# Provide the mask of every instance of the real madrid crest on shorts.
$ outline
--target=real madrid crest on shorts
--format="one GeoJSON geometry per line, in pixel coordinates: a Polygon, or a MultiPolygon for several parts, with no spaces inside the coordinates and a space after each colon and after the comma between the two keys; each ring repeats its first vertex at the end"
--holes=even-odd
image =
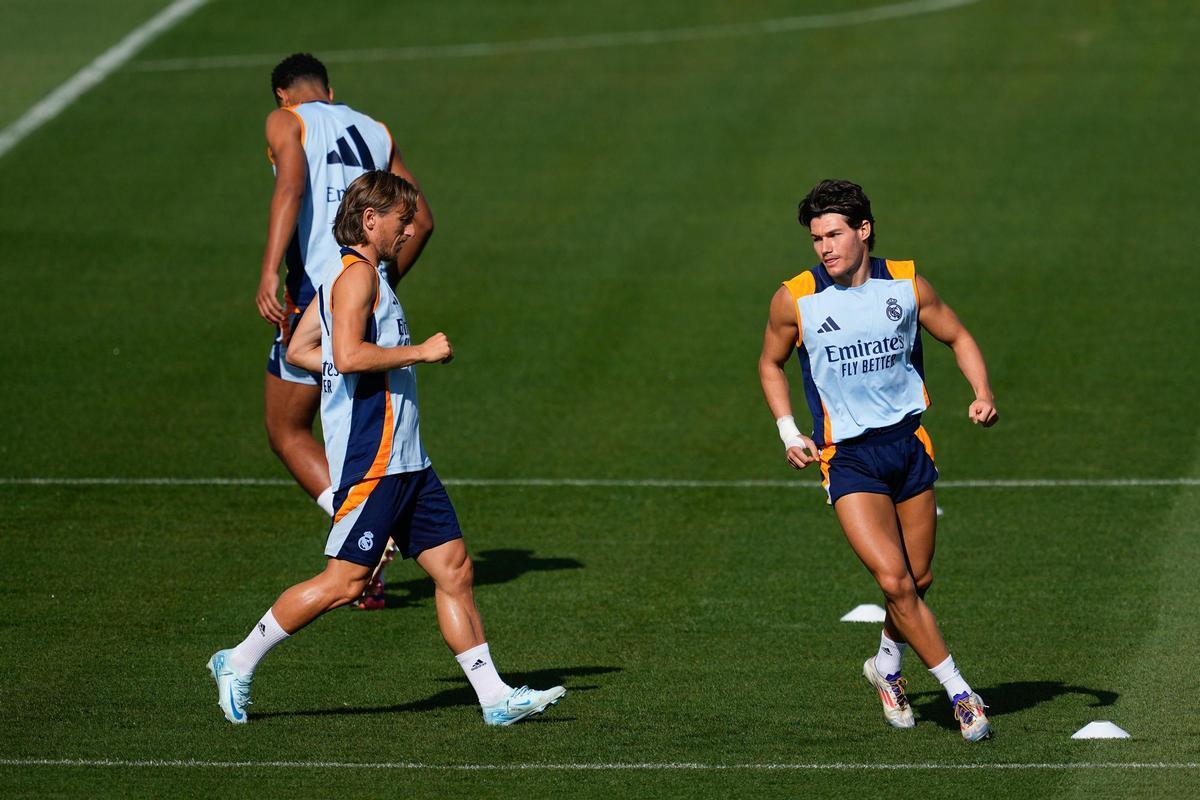
{"type": "Polygon", "coordinates": [[[886,302],[886,314],[889,319],[894,322],[899,322],[903,315],[902,309],[898,301],[894,298],[888,298],[886,302]]]}
{"type": "Polygon", "coordinates": [[[368,531],[361,535],[358,541],[358,545],[359,549],[365,552],[370,551],[373,546],[373,532],[368,531]]]}

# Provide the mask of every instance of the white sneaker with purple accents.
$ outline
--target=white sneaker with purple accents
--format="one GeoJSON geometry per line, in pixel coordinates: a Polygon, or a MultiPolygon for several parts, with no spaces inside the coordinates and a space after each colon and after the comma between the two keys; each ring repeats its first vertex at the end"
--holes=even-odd
{"type": "Polygon", "coordinates": [[[863,675],[876,690],[879,696],[887,722],[895,728],[914,728],[915,723],[912,711],[905,692],[905,679],[898,674],[894,676],[885,676],[880,674],[875,664],[874,655],[863,664],[863,675]]]}

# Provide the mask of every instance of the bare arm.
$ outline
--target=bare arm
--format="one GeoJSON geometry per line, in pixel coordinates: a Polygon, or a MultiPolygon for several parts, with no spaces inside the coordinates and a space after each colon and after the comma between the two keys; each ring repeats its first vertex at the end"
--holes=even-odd
{"type": "Polygon", "coordinates": [[[301,140],[301,123],[292,113],[281,108],[271,112],[266,121],[266,137],[275,166],[275,183],[269,211],[267,239],[262,258],[260,280],[255,300],[260,314],[267,321],[277,325],[283,322],[285,313],[278,300],[279,268],[290,239],[293,234],[304,194],[307,177],[307,164],[301,140]]]}
{"type": "Polygon", "coordinates": [[[335,368],[341,373],[381,372],[418,363],[447,363],[453,358],[453,350],[446,336],[441,331],[419,345],[382,347],[364,340],[368,319],[373,312],[376,300],[377,272],[368,263],[360,261],[344,269],[331,287],[331,306],[333,310],[332,350],[335,368]]]}
{"type": "Polygon", "coordinates": [[[322,368],[320,318],[317,302],[311,302],[293,332],[285,354],[287,362],[313,373],[320,373],[322,368]]]}
{"type": "MultiPolygon", "coordinates": [[[[792,416],[792,409],[789,383],[784,368],[799,338],[798,324],[791,296],[787,289],[781,286],[772,299],[761,353],[758,366],[761,386],[769,408],[775,420],[792,416]]],[[[815,442],[799,434],[800,445],[786,448],[787,461],[796,469],[801,469],[818,459],[815,442]]]]}
{"type": "Polygon", "coordinates": [[[985,361],[979,346],[951,307],[944,303],[928,281],[918,275],[916,279],[920,296],[919,309],[919,318],[922,325],[930,334],[953,350],[958,367],[974,391],[975,399],[970,405],[968,412],[969,420],[988,428],[998,420],[998,413],[995,407],[995,399],[989,383],[985,361]]]}
{"type": "MultiPolygon", "coordinates": [[[[396,261],[388,265],[387,275],[389,283],[394,287],[415,263],[432,234],[434,227],[433,217],[424,194],[420,193],[418,197],[417,208],[413,221],[414,233],[404,244],[396,261]]],[[[388,171],[403,178],[419,189],[419,185],[404,163],[398,150],[393,148],[388,171]]]]}

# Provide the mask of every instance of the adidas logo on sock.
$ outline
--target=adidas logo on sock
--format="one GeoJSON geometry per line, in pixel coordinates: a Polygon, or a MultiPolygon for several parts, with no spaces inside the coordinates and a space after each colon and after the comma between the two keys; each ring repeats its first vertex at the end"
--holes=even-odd
{"type": "Polygon", "coordinates": [[[265,636],[266,632],[265,624],[261,622],[258,624],[258,628],[260,635],[265,636]]]}
{"type": "Polygon", "coordinates": [[[474,663],[470,668],[471,672],[486,665],[485,661],[481,659],[477,659],[474,663]]]}
{"type": "Polygon", "coordinates": [[[832,317],[827,317],[826,321],[822,324],[818,330],[818,332],[827,333],[838,330],[841,330],[840,326],[834,321],[832,317]]]}

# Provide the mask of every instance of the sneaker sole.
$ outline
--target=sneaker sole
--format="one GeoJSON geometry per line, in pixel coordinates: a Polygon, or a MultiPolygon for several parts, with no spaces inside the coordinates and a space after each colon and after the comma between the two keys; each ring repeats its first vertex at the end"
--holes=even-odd
{"type": "Polygon", "coordinates": [[[969,737],[964,734],[963,739],[968,742],[977,742],[991,737],[991,733],[990,724],[982,729],[982,732],[969,737]]]}

